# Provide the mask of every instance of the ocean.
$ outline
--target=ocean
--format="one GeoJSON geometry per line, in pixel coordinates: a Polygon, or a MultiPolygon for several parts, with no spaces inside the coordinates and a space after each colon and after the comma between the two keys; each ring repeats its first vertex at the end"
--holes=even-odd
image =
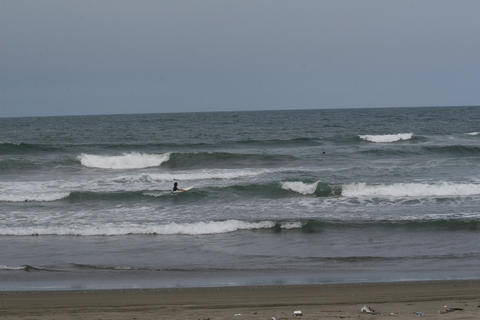
{"type": "Polygon", "coordinates": [[[197,113],[11,118],[0,118],[0,290],[52,290],[308,284],[480,278],[480,107],[441,107],[197,113]],[[193,186],[191,191],[173,194],[171,190],[175,180],[181,188],[193,186]]]}

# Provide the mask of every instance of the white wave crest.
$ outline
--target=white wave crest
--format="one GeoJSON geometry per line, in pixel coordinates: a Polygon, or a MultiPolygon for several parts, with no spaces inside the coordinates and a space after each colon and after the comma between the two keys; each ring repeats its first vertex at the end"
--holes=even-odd
{"type": "Polygon", "coordinates": [[[470,135],[475,136],[476,135],[480,135],[480,132],[468,132],[470,133],[465,133],[466,135],[470,135]]]}
{"type": "Polygon", "coordinates": [[[318,181],[314,183],[310,184],[299,181],[295,181],[293,182],[282,182],[281,184],[281,188],[285,190],[289,190],[306,195],[310,194],[314,194],[317,188],[319,182],[318,181]]]}
{"type": "Polygon", "coordinates": [[[26,268],[23,266],[14,266],[0,265],[0,270],[23,270],[26,268]]]}
{"type": "MultiPolygon", "coordinates": [[[[15,235],[19,236],[30,235],[69,235],[94,236],[98,235],[107,236],[135,234],[180,235],[197,235],[227,233],[242,230],[268,229],[275,227],[275,222],[271,221],[250,222],[237,220],[226,220],[224,221],[214,221],[187,223],[171,223],[163,225],[144,225],[122,224],[118,225],[108,224],[99,226],[88,225],[90,226],[60,226],[62,227],[51,226],[0,228],[0,235],[15,235]]],[[[283,227],[281,224],[281,228],[290,229],[299,225],[287,224],[283,227]]]]}
{"type": "Polygon", "coordinates": [[[408,140],[412,138],[413,134],[414,133],[398,133],[400,134],[395,134],[375,135],[359,135],[360,138],[371,142],[380,143],[389,143],[398,141],[403,140],[408,140]]]}
{"type": "Polygon", "coordinates": [[[149,154],[134,152],[131,153],[126,153],[116,156],[108,156],[88,154],[80,154],[77,158],[83,166],[92,168],[113,169],[136,169],[159,166],[170,159],[170,153],[158,154],[149,154]]]}
{"type": "Polygon", "coordinates": [[[50,193],[31,193],[27,194],[23,193],[0,193],[0,201],[7,202],[23,202],[27,201],[44,202],[60,200],[66,198],[71,194],[68,192],[52,192],[50,193]]]}
{"type": "Polygon", "coordinates": [[[342,195],[346,197],[415,197],[419,198],[426,197],[448,197],[457,196],[455,197],[480,195],[480,184],[440,182],[431,184],[423,183],[398,183],[387,185],[383,184],[377,185],[368,185],[364,183],[353,183],[342,186],[342,195]]]}

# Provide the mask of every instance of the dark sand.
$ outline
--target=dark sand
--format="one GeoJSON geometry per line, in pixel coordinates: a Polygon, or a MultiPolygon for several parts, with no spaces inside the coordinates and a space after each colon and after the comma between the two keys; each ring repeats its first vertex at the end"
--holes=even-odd
{"type": "Polygon", "coordinates": [[[480,280],[462,281],[396,282],[398,283],[292,286],[232,287],[139,290],[48,291],[32,292],[0,292],[0,319],[200,319],[204,320],[229,319],[291,319],[293,310],[302,310],[304,319],[480,319],[480,280]],[[365,304],[369,305],[380,313],[375,315],[361,313],[360,309],[365,304]],[[465,309],[441,314],[444,305],[465,309]],[[418,311],[424,315],[415,315],[418,311]]]}

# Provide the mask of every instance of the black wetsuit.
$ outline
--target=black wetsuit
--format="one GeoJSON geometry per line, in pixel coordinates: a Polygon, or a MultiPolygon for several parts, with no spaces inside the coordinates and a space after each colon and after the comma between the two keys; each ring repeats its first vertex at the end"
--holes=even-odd
{"type": "Polygon", "coordinates": [[[177,189],[177,185],[174,185],[173,188],[174,193],[176,190],[177,192],[178,187],[177,189]]]}

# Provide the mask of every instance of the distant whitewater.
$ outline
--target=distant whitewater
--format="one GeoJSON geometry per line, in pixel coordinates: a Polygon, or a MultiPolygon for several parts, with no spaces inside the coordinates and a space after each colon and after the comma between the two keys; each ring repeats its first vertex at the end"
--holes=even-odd
{"type": "Polygon", "coordinates": [[[92,168],[113,169],[136,169],[160,166],[164,162],[168,161],[170,157],[170,153],[160,154],[147,154],[135,152],[130,153],[126,153],[116,156],[111,156],[87,154],[82,154],[77,157],[83,166],[92,168]]]}
{"type": "Polygon", "coordinates": [[[412,138],[413,137],[413,133],[399,133],[397,134],[373,135],[359,135],[360,138],[367,141],[378,143],[388,143],[395,142],[403,140],[408,140],[412,138]]]}
{"type": "Polygon", "coordinates": [[[357,183],[347,184],[342,187],[342,195],[346,197],[418,197],[463,197],[467,196],[480,195],[480,184],[466,183],[439,182],[435,183],[401,183],[387,184],[371,185],[364,183],[357,183]]]}

